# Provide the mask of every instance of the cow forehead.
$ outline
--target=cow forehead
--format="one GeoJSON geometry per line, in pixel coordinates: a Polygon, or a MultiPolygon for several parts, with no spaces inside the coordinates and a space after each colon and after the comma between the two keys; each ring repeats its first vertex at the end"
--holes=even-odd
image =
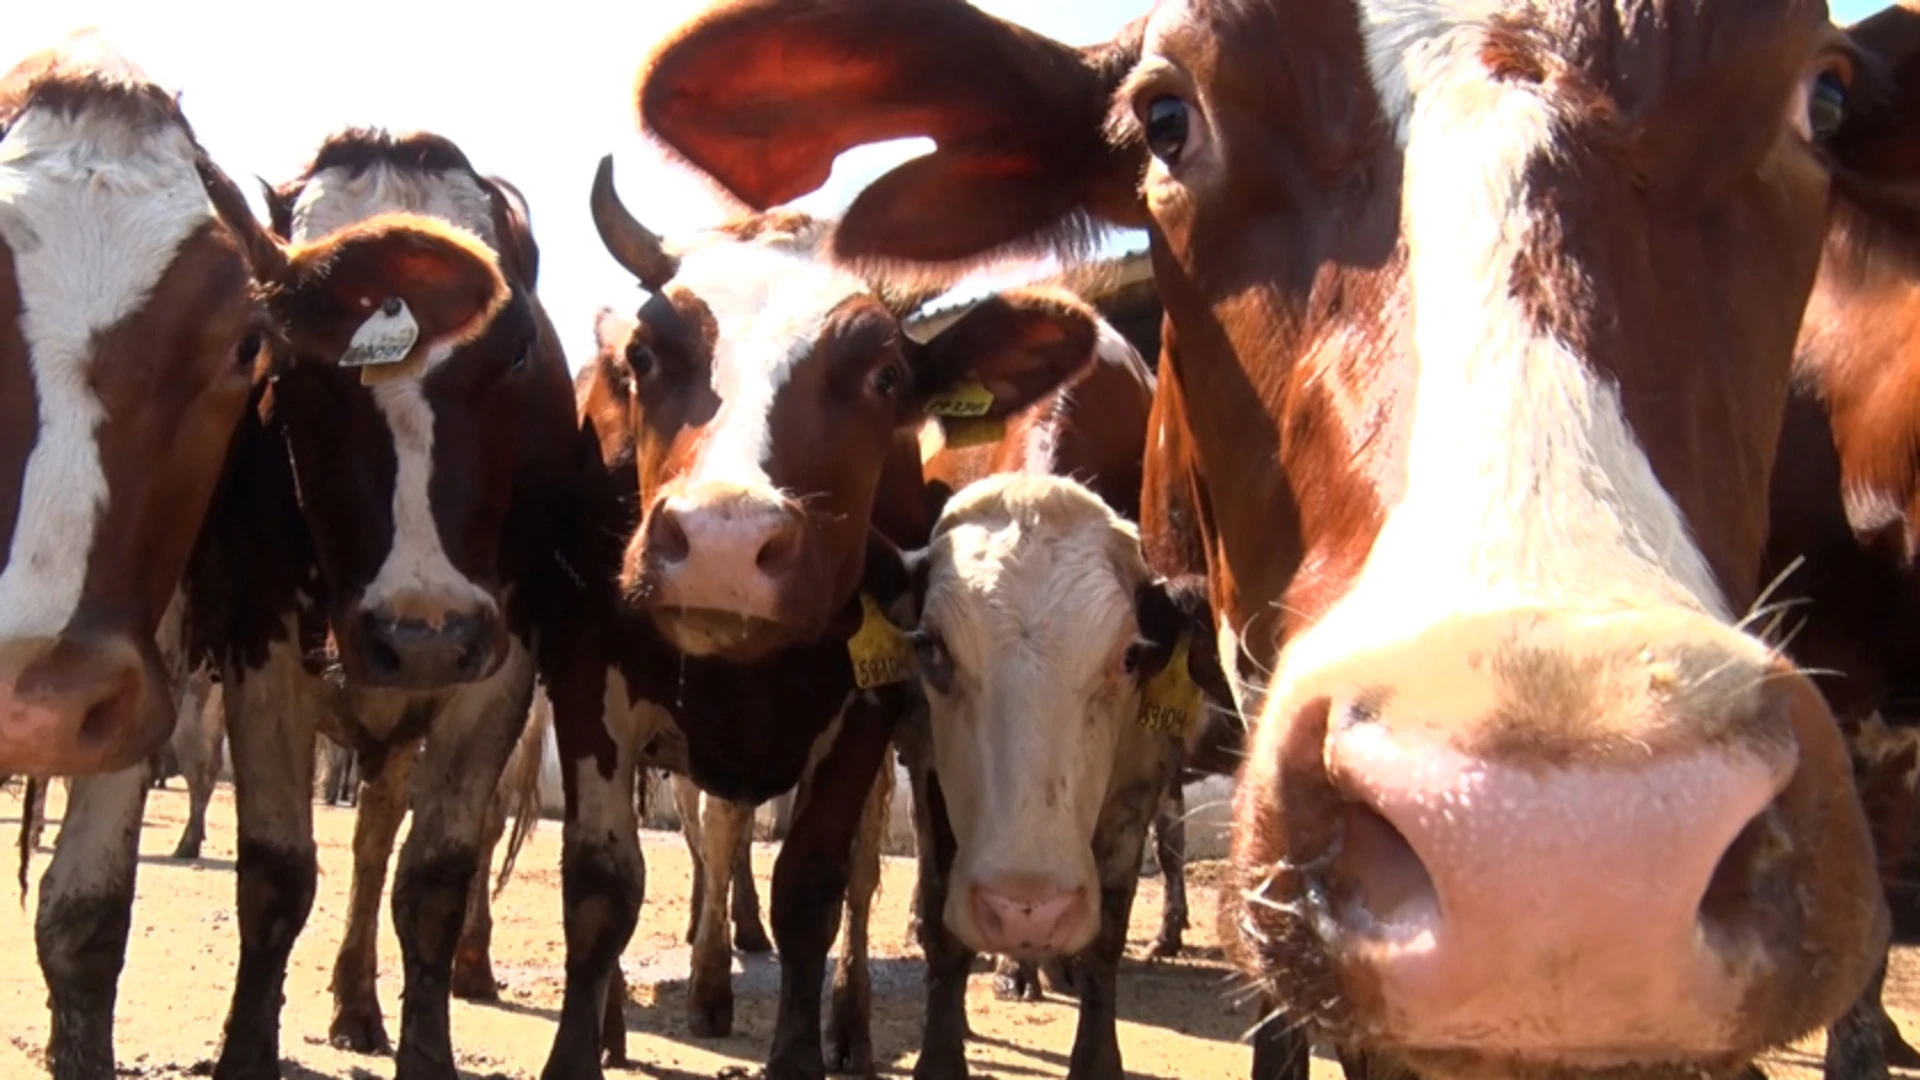
{"type": "Polygon", "coordinates": [[[196,167],[199,151],[182,125],[153,122],[120,109],[28,108],[0,140],[0,235],[11,250],[21,310],[20,323],[38,407],[39,434],[25,466],[19,510],[4,572],[0,570],[0,624],[7,634],[56,634],[79,605],[94,534],[108,502],[108,486],[97,433],[106,416],[96,388],[96,342],[102,333],[138,314],[173,265],[184,242],[215,218],[196,167]]]}
{"type": "Polygon", "coordinates": [[[460,170],[430,170],[403,168],[379,161],[358,170],[341,165],[321,169],[305,179],[291,213],[291,240],[303,243],[386,212],[407,212],[443,219],[476,234],[492,249],[499,250],[490,197],[473,176],[460,170]]]}

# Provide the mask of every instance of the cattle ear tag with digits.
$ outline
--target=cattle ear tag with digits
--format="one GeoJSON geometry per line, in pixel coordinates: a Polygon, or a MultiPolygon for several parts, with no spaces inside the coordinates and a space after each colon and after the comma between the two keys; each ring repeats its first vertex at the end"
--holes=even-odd
{"type": "Polygon", "coordinates": [[[857,686],[863,690],[907,681],[912,675],[912,649],[906,634],[893,625],[870,595],[862,593],[863,618],[860,628],[848,641],[847,647],[857,686]]]}
{"type": "Polygon", "coordinates": [[[1167,664],[1147,681],[1142,691],[1142,706],[1138,721],[1142,729],[1181,738],[1199,722],[1205,706],[1200,688],[1192,680],[1189,668],[1189,637],[1183,633],[1167,664]]]}
{"type": "Polygon", "coordinates": [[[928,414],[939,418],[943,432],[944,448],[955,449],[998,443],[1006,434],[1005,418],[987,416],[994,404],[993,394],[976,379],[967,381],[931,398],[924,408],[928,414]]]}
{"type": "Polygon", "coordinates": [[[362,384],[370,384],[409,374],[415,365],[405,363],[420,335],[419,327],[406,303],[398,297],[391,297],[359,326],[339,362],[339,367],[359,368],[362,384]]]}

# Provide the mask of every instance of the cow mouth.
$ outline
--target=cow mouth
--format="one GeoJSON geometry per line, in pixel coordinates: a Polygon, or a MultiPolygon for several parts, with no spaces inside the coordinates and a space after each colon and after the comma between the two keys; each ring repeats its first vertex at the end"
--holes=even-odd
{"type": "Polygon", "coordinates": [[[785,623],[761,616],[710,608],[686,607],[657,607],[647,612],[657,628],[678,651],[694,657],[712,657],[741,662],[759,659],[792,639],[796,630],[785,623]]]}

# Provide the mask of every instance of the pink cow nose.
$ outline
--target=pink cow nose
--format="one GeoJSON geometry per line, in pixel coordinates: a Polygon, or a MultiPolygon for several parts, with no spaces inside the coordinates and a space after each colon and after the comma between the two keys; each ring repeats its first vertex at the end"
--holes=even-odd
{"type": "Polygon", "coordinates": [[[986,950],[1025,959],[1056,955],[1075,947],[1090,913],[1085,888],[1066,889],[1050,882],[1007,879],[973,887],[971,894],[973,919],[986,950]]]}

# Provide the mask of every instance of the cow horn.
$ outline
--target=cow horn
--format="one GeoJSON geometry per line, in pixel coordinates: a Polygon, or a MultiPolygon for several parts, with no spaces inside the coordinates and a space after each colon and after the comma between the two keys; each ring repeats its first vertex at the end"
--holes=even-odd
{"type": "Polygon", "coordinates": [[[595,176],[591,200],[592,217],[604,245],[617,262],[635,276],[646,289],[658,292],[678,271],[678,261],[665,250],[660,238],[640,223],[625,207],[613,185],[613,162],[611,154],[602,158],[595,176]]]}

